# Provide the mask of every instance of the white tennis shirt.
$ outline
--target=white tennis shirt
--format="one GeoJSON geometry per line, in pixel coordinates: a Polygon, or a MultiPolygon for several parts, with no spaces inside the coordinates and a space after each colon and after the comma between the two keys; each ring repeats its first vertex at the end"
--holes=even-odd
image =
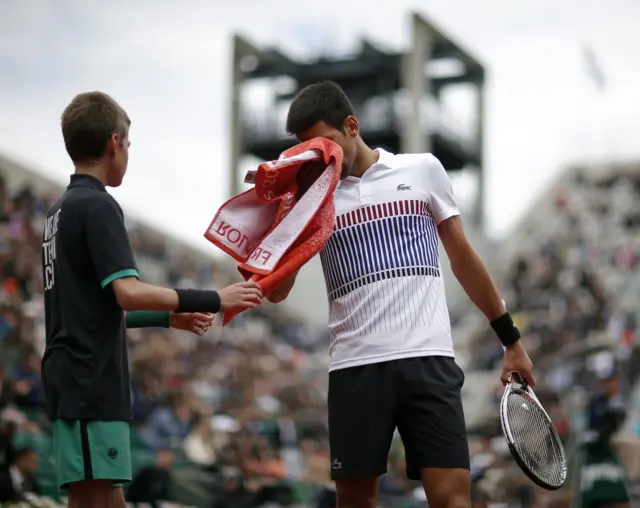
{"type": "Polygon", "coordinates": [[[344,368],[405,358],[434,355],[454,357],[450,323],[439,257],[437,223],[459,214],[453,195],[450,181],[441,163],[431,154],[393,154],[378,148],[379,160],[367,170],[361,178],[349,177],[341,181],[334,195],[336,218],[333,233],[320,255],[329,299],[330,371],[344,368]]]}

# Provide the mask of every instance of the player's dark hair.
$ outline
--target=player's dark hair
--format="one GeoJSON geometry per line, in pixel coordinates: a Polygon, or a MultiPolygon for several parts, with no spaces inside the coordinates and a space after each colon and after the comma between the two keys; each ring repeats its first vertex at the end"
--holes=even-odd
{"type": "Polygon", "coordinates": [[[329,126],[343,131],[346,118],[354,113],[353,108],[346,94],[336,82],[325,81],[304,87],[294,98],[290,106],[286,122],[286,131],[290,134],[297,135],[305,131],[322,121],[329,126]]]}
{"type": "Polygon", "coordinates": [[[81,163],[96,162],[104,153],[106,144],[113,134],[119,134],[121,141],[126,137],[131,121],[122,107],[108,95],[101,92],[90,92],[77,95],[65,109],[61,117],[62,134],[67,152],[74,164],[81,163]]]}

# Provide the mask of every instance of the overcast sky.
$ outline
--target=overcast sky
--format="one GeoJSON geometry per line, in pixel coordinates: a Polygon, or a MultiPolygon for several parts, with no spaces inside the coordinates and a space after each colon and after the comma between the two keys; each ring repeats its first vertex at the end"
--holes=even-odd
{"type": "Polygon", "coordinates": [[[526,3],[503,0],[396,0],[389,2],[323,0],[319,2],[233,0],[112,0],[108,3],[89,0],[0,0],[0,150],[33,164],[36,169],[64,182],[71,171],[59,132],[59,114],[75,93],[94,89],[106,91],[119,101],[133,119],[130,167],[124,186],[114,192],[127,210],[202,246],[202,233],[225,196],[228,154],[227,137],[231,33],[238,30],[258,44],[274,44],[298,54],[318,48],[349,49],[364,35],[383,46],[400,49],[408,44],[408,15],[412,8],[429,16],[482,61],[488,68],[487,139],[487,219],[492,234],[504,233],[524,211],[531,200],[568,161],[607,156],[629,158],[640,155],[640,59],[636,56],[640,41],[640,3],[636,0],[541,0],[526,3]],[[598,93],[585,74],[581,47],[585,42],[593,47],[607,78],[606,93],[598,93]]]}

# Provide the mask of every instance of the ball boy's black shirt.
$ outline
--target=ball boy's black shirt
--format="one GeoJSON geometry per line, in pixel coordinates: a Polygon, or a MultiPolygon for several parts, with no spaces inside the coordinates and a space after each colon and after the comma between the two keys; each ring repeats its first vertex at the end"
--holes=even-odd
{"type": "Polygon", "coordinates": [[[50,418],[107,421],[131,420],[131,401],[124,312],[117,303],[110,284],[116,279],[126,277],[139,277],[127,233],[121,208],[99,180],[89,175],[74,174],[62,198],[48,211],[43,238],[42,253],[43,277],[45,292],[46,347],[43,360],[42,373],[50,418]]]}

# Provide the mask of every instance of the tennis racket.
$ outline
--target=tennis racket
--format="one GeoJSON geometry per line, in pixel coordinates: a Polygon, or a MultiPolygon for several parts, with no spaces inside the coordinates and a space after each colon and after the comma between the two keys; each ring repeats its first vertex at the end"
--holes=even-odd
{"type": "Polygon", "coordinates": [[[537,485],[548,490],[556,490],[563,486],[567,478],[567,462],[563,446],[558,434],[549,416],[540,403],[532,390],[518,373],[512,373],[509,379],[502,397],[500,407],[500,413],[502,429],[511,453],[519,467],[537,485]]]}

